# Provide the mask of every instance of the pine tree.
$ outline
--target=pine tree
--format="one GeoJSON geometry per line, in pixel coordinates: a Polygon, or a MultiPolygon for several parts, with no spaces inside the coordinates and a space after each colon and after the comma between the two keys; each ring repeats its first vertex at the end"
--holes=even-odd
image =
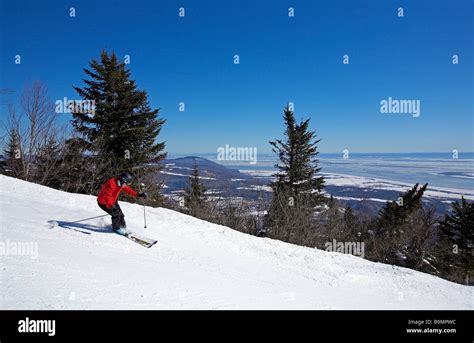
{"type": "Polygon", "coordinates": [[[8,142],[6,147],[4,151],[5,156],[5,160],[6,174],[12,176],[16,178],[24,178],[24,157],[22,152],[21,143],[20,137],[16,129],[11,129],[9,133],[8,142]]]}
{"type": "Polygon", "coordinates": [[[436,221],[434,215],[435,211],[434,208],[429,208],[419,207],[409,215],[406,221],[401,228],[402,235],[399,246],[400,256],[404,256],[403,260],[398,261],[401,266],[429,273],[436,275],[440,275],[435,265],[437,250],[435,245],[436,239],[436,221]]]}
{"type": "Polygon", "coordinates": [[[50,137],[40,149],[39,153],[36,160],[35,171],[35,181],[43,185],[59,189],[62,183],[59,177],[59,166],[61,162],[61,148],[60,144],[54,137],[50,137]]]}
{"type": "Polygon", "coordinates": [[[344,227],[349,237],[358,238],[357,225],[357,218],[353,211],[351,206],[347,205],[345,208],[344,215],[343,220],[344,218],[344,227]]]}
{"type": "Polygon", "coordinates": [[[198,166],[196,160],[188,181],[189,183],[188,187],[185,189],[184,202],[184,206],[188,214],[198,218],[205,219],[208,213],[207,199],[205,193],[206,189],[200,178],[198,166]]]}
{"type": "Polygon", "coordinates": [[[61,154],[60,163],[58,166],[58,178],[62,181],[58,189],[74,193],[79,193],[92,194],[96,184],[93,175],[93,170],[95,170],[100,161],[95,157],[87,153],[83,140],[77,137],[71,137],[65,141],[63,150],[61,154]]]}
{"type": "Polygon", "coordinates": [[[321,170],[318,166],[319,160],[316,158],[318,154],[317,145],[321,140],[316,140],[316,135],[314,131],[309,131],[309,119],[303,121],[298,124],[296,123],[293,111],[292,112],[287,104],[283,115],[286,127],[285,136],[285,140],[276,139],[275,141],[269,141],[272,147],[272,151],[278,154],[279,162],[274,166],[280,171],[274,175],[277,179],[273,186],[284,186],[297,197],[301,193],[305,193],[315,191],[315,200],[319,200],[324,183],[323,177],[314,177],[321,170]]]}
{"type": "Polygon", "coordinates": [[[315,176],[319,172],[317,144],[321,141],[316,139],[315,131],[309,131],[309,119],[296,123],[293,111],[286,105],[283,116],[286,127],[284,140],[278,139],[270,142],[272,149],[278,156],[279,162],[274,166],[279,170],[275,175],[276,181],[272,183],[273,194],[265,225],[267,230],[271,236],[287,241],[292,241],[305,244],[313,218],[316,206],[323,201],[322,190],[324,186],[324,178],[315,176]]]}
{"type": "Polygon", "coordinates": [[[419,188],[419,184],[417,183],[409,190],[402,194],[399,200],[387,202],[384,208],[379,213],[379,226],[387,230],[391,231],[391,233],[396,234],[398,229],[412,212],[422,207],[422,197],[427,188],[428,184],[427,183],[419,188]]]}
{"type": "Polygon", "coordinates": [[[460,202],[457,201],[452,204],[452,209],[451,214],[446,214],[444,218],[440,223],[440,228],[442,232],[449,241],[452,248],[447,257],[449,263],[462,271],[465,284],[469,285],[474,275],[474,203],[467,202],[463,197],[460,202]]]}
{"type": "Polygon", "coordinates": [[[422,197],[427,188],[428,184],[424,184],[421,188],[418,183],[409,190],[402,194],[399,200],[387,202],[383,209],[379,212],[379,216],[376,221],[375,235],[376,235],[374,243],[377,243],[374,247],[377,251],[377,260],[385,263],[398,264],[404,265],[407,256],[402,252],[407,250],[405,243],[408,238],[403,236],[406,230],[406,225],[410,226],[412,221],[417,220],[411,215],[421,215],[421,212],[415,213],[422,209],[422,197]]]}
{"type": "Polygon", "coordinates": [[[146,91],[138,90],[135,81],[130,79],[131,72],[125,68],[125,64],[118,61],[117,57],[114,52],[109,56],[106,51],[102,51],[100,61],[94,60],[90,62],[90,69],[83,70],[91,79],[85,80],[86,86],[82,88],[74,87],[83,100],[95,101],[95,107],[86,110],[73,112],[72,125],[80,136],[85,149],[93,154],[96,158],[110,161],[109,175],[103,175],[104,179],[120,172],[133,170],[142,176],[148,172],[145,165],[161,161],[166,156],[164,152],[165,142],[157,143],[156,140],[160,132],[165,120],[158,118],[159,109],[150,109],[146,91]]]}

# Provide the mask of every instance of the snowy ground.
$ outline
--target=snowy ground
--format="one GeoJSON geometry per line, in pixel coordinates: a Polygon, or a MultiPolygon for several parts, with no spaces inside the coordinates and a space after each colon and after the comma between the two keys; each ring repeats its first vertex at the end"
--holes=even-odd
{"type": "Polygon", "coordinates": [[[94,197],[66,193],[0,175],[0,251],[0,309],[474,309],[474,288],[455,284],[432,276],[407,269],[371,262],[353,256],[300,247],[273,240],[258,238],[240,233],[225,227],[212,224],[166,209],[147,209],[148,229],[143,229],[143,207],[121,202],[129,228],[158,240],[158,244],[148,250],[103,228],[110,219],[98,219],[71,229],[51,226],[48,221],[70,221],[102,214],[94,197]],[[14,252],[22,244],[30,249],[14,252]]]}

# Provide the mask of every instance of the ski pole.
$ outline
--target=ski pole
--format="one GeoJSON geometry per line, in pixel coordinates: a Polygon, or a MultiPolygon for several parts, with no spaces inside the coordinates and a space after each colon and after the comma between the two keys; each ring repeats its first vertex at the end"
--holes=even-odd
{"type": "MultiPolygon", "coordinates": [[[[147,228],[146,221],[146,209],[144,200],[142,199],[143,208],[144,216],[144,228],[147,228]]],[[[143,191],[143,187],[145,186],[144,183],[140,183],[140,189],[142,193],[143,191]]]]}
{"type": "Polygon", "coordinates": [[[146,216],[145,205],[143,201],[144,216],[144,228],[147,228],[146,221],[146,216]]]}
{"type": "Polygon", "coordinates": [[[104,214],[106,215],[95,216],[97,217],[92,217],[84,219],[82,219],[77,221],[69,222],[70,223],[76,223],[89,220],[99,218],[110,215],[108,214],[104,214]]]}

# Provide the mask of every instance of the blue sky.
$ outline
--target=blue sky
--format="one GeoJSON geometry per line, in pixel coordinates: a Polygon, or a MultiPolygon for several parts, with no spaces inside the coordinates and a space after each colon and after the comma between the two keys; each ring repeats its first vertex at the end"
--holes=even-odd
{"type": "MultiPolygon", "coordinates": [[[[152,106],[161,108],[161,113],[167,120],[159,140],[167,140],[167,151],[173,154],[214,152],[221,146],[256,147],[260,153],[270,152],[268,141],[283,136],[282,110],[287,102],[294,102],[296,118],[311,117],[311,126],[322,140],[320,147],[321,152],[393,152],[474,151],[473,126],[473,35],[473,1],[458,1],[383,1],[379,0],[359,1],[214,1],[204,0],[182,1],[46,1],[0,0],[1,54],[0,87],[14,90],[13,101],[26,83],[39,79],[47,85],[52,100],[77,97],[71,86],[82,86],[83,68],[104,49],[116,52],[119,57],[130,54],[132,76],[140,88],[147,91],[152,106]],[[388,98],[421,100],[421,114],[417,119],[408,114],[380,114],[380,101],[388,98]],[[287,17],[288,6],[295,8],[295,18],[287,17]],[[21,54],[22,65],[14,65],[15,54],[21,54]],[[452,54],[459,54],[459,65],[452,65],[452,54]],[[184,19],[178,16],[179,6],[187,10],[184,19]],[[404,18],[397,17],[397,7],[404,7],[404,18]],[[350,65],[343,65],[344,54],[349,54],[350,65]],[[240,65],[233,64],[234,54],[240,55],[240,65]],[[69,7],[75,7],[76,17],[69,17],[69,7]],[[182,101],[186,106],[185,112],[179,112],[178,105],[182,101]]],[[[2,106],[0,116],[3,122],[7,111],[2,106]]],[[[61,120],[67,122],[71,116],[63,114],[61,120]]]]}

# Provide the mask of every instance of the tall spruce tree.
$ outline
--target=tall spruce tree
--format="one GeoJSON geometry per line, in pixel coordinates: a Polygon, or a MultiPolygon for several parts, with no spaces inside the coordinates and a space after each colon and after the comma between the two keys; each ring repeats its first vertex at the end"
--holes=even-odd
{"type": "Polygon", "coordinates": [[[318,166],[319,161],[316,156],[320,153],[317,150],[317,144],[321,141],[316,139],[316,135],[314,131],[309,131],[309,123],[310,119],[304,120],[297,124],[293,113],[288,104],[284,110],[283,116],[286,127],[284,140],[278,139],[269,142],[272,147],[272,151],[278,155],[279,162],[274,166],[280,171],[274,175],[277,179],[273,185],[276,186],[283,186],[296,196],[302,193],[306,193],[314,191],[314,200],[321,200],[321,192],[324,186],[324,181],[323,177],[315,177],[320,170],[318,166]]]}
{"type": "Polygon", "coordinates": [[[450,214],[446,214],[444,218],[440,223],[440,229],[450,243],[450,252],[446,257],[449,264],[461,271],[464,283],[468,285],[473,282],[474,274],[474,203],[469,203],[463,197],[460,202],[457,201],[452,204],[452,210],[450,214]]]}
{"type": "Polygon", "coordinates": [[[278,156],[279,161],[275,166],[279,171],[275,174],[276,180],[272,183],[273,193],[269,210],[264,224],[270,236],[287,241],[306,244],[316,206],[323,201],[322,190],[324,186],[324,178],[315,176],[319,172],[317,144],[321,141],[316,139],[315,131],[309,131],[309,119],[297,123],[292,110],[286,105],[283,116],[286,128],[283,139],[277,139],[270,142],[272,149],[278,156]]]}
{"type": "Polygon", "coordinates": [[[189,179],[189,186],[185,189],[184,202],[184,206],[188,214],[198,218],[205,219],[208,213],[208,206],[205,191],[206,193],[206,189],[200,178],[198,166],[196,160],[189,179]]]}
{"type": "Polygon", "coordinates": [[[115,53],[109,55],[106,51],[102,51],[100,61],[94,59],[90,63],[90,69],[83,70],[90,79],[83,79],[86,85],[85,87],[73,87],[84,100],[95,101],[95,107],[82,109],[73,113],[72,123],[86,150],[92,153],[96,158],[109,161],[110,175],[103,175],[104,179],[120,172],[134,169],[135,173],[143,176],[147,172],[146,168],[147,164],[159,162],[167,155],[164,153],[165,143],[156,141],[165,120],[158,117],[159,109],[150,109],[146,91],[138,90],[135,81],[130,79],[130,70],[126,69],[125,64],[119,61],[115,53]]]}

